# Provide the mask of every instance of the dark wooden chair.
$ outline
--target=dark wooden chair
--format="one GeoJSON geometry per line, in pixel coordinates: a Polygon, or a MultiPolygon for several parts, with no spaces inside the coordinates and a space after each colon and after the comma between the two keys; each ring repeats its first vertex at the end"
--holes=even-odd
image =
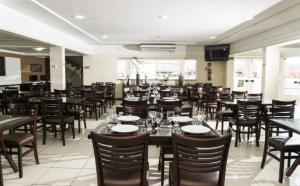
{"type": "Polygon", "coordinates": [[[232,91],[232,99],[246,99],[247,97],[247,91],[232,91]]]}
{"type": "Polygon", "coordinates": [[[14,115],[15,116],[20,116],[29,115],[34,118],[34,122],[29,124],[30,126],[30,133],[23,133],[25,132],[20,133],[14,132],[7,134],[4,135],[3,138],[4,143],[9,150],[9,153],[13,155],[15,154],[19,156],[18,157],[19,177],[22,178],[23,177],[23,173],[22,158],[26,155],[33,151],[36,163],[37,164],[39,164],[39,161],[37,147],[36,134],[36,130],[37,116],[38,108],[37,104],[33,109],[28,109],[28,107],[24,108],[24,104],[20,103],[11,103],[10,106],[10,114],[14,115]],[[24,152],[23,153],[23,148],[30,148],[24,152]],[[14,152],[13,149],[17,149],[14,152]]]}
{"type": "Polygon", "coordinates": [[[173,186],[188,185],[203,186],[214,185],[223,186],[225,182],[225,177],[227,161],[231,138],[231,134],[216,138],[209,138],[205,139],[188,137],[176,134],[173,134],[173,145],[174,159],[172,163],[170,163],[169,185],[173,186]]]}
{"type": "Polygon", "coordinates": [[[55,97],[70,97],[70,91],[68,90],[64,90],[54,89],[54,93],[55,97]]]}
{"type": "Polygon", "coordinates": [[[133,94],[135,97],[139,97],[148,96],[146,95],[150,92],[147,90],[133,90],[133,94]]]}
{"type": "Polygon", "coordinates": [[[106,105],[107,107],[105,97],[105,91],[97,91],[96,93],[98,105],[99,107],[99,115],[106,113],[106,105]]]}
{"type": "Polygon", "coordinates": [[[215,116],[217,112],[217,102],[218,96],[217,87],[215,90],[211,89],[214,91],[207,93],[206,92],[205,101],[206,102],[205,107],[206,119],[208,119],[209,114],[211,119],[213,119],[215,116]]]}
{"type": "Polygon", "coordinates": [[[279,130],[278,126],[275,125],[270,122],[269,119],[284,118],[290,118],[288,119],[294,118],[295,102],[297,101],[283,101],[273,100],[272,108],[266,108],[264,113],[265,123],[265,142],[263,155],[261,164],[261,168],[263,168],[266,160],[267,155],[271,156],[271,157],[280,162],[279,169],[279,181],[281,184],[283,180],[284,168],[284,162],[287,158],[289,168],[290,166],[291,159],[299,158],[300,146],[300,142],[295,139],[289,131],[283,130],[279,130]],[[284,134],[288,133],[288,136],[279,135],[279,134],[284,134]],[[274,153],[275,152],[279,152],[279,156],[274,153]],[[298,155],[292,155],[292,153],[298,153],[298,155]]]}
{"type": "MultiPolygon", "coordinates": [[[[159,159],[158,170],[161,171],[161,185],[165,184],[164,183],[164,182],[165,162],[174,160],[173,159],[173,157],[167,157],[167,155],[173,155],[173,153],[172,146],[168,145],[162,145],[160,149],[160,154],[159,159]]],[[[164,118],[167,118],[167,112],[169,111],[173,111],[178,114],[179,110],[181,114],[182,101],[180,100],[170,101],[172,100],[160,100],[158,103],[158,110],[156,111],[162,111],[164,115],[164,118]]]]}
{"type": "Polygon", "coordinates": [[[261,104],[261,100],[246,101],[238,100],[237,103],[237,107],[235,111],[234,112],[234,117],[230,118],[229,121],[229,128],[236,133],[235,147],[237,147],[238,141],[241,141],[240,136],[240,134],[247,134],[247,139],[249,140],[249,135],[255,133],[256,137],[256,144],[257,148],[259,146],[260,130],[259,126],[260,118],[261,104]],[[235,126],[235,129],[232,127],[235,126]]]}
{"type": "Polygon", "coordinates": [[[105,98],[110,107],[111,108],[114,103],[115,105],[115,84],[111,83],[106,83],[105,96],[105,98]]]}
{"type": "Polygon", "coordinates": [[[148,185],[147,177],[148,163],[148,138],[149,134],[136,135],[128,136],[111,136],[101,135],[95,132],[91,132],[91,137],[93,144],[97,175],[98,186],[109,186],[107,185],[116,186],[144,186],[148,185]]]}
{"type": "MultiPolygon", "coordinates": [[[[229,121],[230,118],[233,117],[233,113],[231,109],[230,111],[230,108],[224,107],[225,106],[219,104],[217,110],[218,110],[216,114],[216,129],[218,129],[218,125],[220,120],[221,122],[221,131],[222,135],[224,131],[224,121],[229,121]]],[[[231,98],[230,92],[230,88],[229,87],[229,91],[224,88],[220,94],[219,97],[220,100],[230,100],[231,98]]]]}
{"type": "Polygon", "coordinates": [[[160,98],[167,97],[171,97],[172,95],[172,91],[170,90],[159,90],[159,91],[160,98]]]}
{"type": "Polygon", "coordinates": [[[92,118],[92,115],[94,112],[96,120],[98,120],[100,105],[99,101],[98,103],[97,100],[97,95],[96,90],[83,90],[83,94],[86,100],[85,102],[85,106],[87,110],[87,111],[89,114],[90,118],[92,118]]]}
{"type": "Polygon", "coordinates": [[[67,107],[67,114],[74,117],[75,120],[78,120],[78,133],[82,132],[81,131],[81,121],[83,121],[84,126],[85,130],[87,127],[86,120],[87,110],[86,112],[85,100],[79,105],[69,105],[69,107],[67,107]]]}
{"type": "Polygon", "coordinates": [[[46,85],[42,84],[31,84],[29,88],[30,88],[30,95],[33,97],[40,97],[44,96],[44,90],[45,92],[44,88],[45,90],[44,86],[46,85]]]}
{"type": "Polygon", "coordinates": [[[247,99],[250,100],[262,100],[263,96],[263,94],[261,93],[250,93],[252,94],[247,94],[247,99]]]}
{"type": "Polygon", "coordinates": [[[19,95],[19,91],[17,87],[5,87],[5,90],[3,92],[3,99],[4,103],[5,111],[6,115],[8,112],[9,103],[14,101],[14,100],[19,98],[20,97],[19,95]]]}
{"type": "Polygon", "coordinates": [[[50,97],[48,98],[42,98],[41,107],[42,120],[43,128],[43,144],[47,143],[46,142],[47,131],[54,132],[56,138],[57,130],[56,126],[60,126],[61,138],[63,142],[63,146],[65,146],[65,134],[66,126],[68,125],[71,127],[72,131],[73,138],[75,138],[74,119],[74,117],[69,115],[65,114],[65,110],[61,98],[50,97]]]}
{"type": "Polygon", "coordinates": [[[123,109],[124,115],[130,115],[139,116],[140,118],[144,118],[144,119],[148,117],[149,107],[147,106],[141,107],[143,106],[124,106],[123,109]]]}
{"type": "Polygon", "coordinates": [[[147,100],[136,100],[138,101],[134,100],[128,100],[124,99],[123,101],[122,99],[122,105],[125,106],[134,106],[138,107],[139,106],[143,107],[147,106],[147,100]]]}

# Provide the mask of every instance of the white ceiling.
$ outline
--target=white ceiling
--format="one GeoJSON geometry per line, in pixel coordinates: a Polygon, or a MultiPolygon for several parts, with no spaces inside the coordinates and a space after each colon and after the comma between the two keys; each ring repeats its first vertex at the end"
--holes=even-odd
{"type": "Polygon", "coordinates": [[[75,36],[89,43],[94,44],[104,43],[109,44],[120,44],[157,42],[161,43],[164,42],[188,44],[216,42],[218,38],[214,40],[209,39],[210,36],[219,36],[223,34],[244,22],[246,18],[253,17],[282,0],[35,0],[31,1],[27,0],[0,0],[0,3],[5,5],[53,27],[75,36]],[[75,19],[71,16],[78,14],[83,15],[87,18],[81,20],[75,19]],[[158,19],[162,15],[167,15],[169,19],[158,19]],[[110,37],[106,39],[100,38],[105,35],[110,37]],[[66,19],[69,24],[64,21],[60,18],[66,19]]]}

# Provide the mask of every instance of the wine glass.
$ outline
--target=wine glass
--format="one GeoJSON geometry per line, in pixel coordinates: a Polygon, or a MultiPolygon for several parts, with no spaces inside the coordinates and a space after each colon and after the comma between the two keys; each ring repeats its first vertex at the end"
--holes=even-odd
{"type": "Polygon", "coordinates": [[[153,122],[152,124],[153,118],[149,117],[147,117],[146,120],[146,126],[148,131],[150,129],[151,132],[152,128],[151,130],[153,124],[153,122]]]}
{"type": "Polygon", "coordinates": [[[178,97],[178,93],[176,91],[174,94],[174,99],[176,100],[178,97]]]}
{"type": "Polygon", "coordinates": [[[159,127],[159,123],[162,121],[163,117],[163,113],[159,112],[157,112],[156,115],[155,120],[157,124],[158,128],[159,127]]]}
{"type": "Polygon", "coordinates": [[[171,121],[172,123],[172,118],[174,117],[175,113],[174,111],[167,111],[167,118],[169,122],[169,123],[168,127],[171,128],[172,126],[171,121]]]}
{"type": "Polygon", "coordinates": [[[200,124],[205,120],[206,116],[203,112],[199,110],[197,113],[197,116],[196,116],[199,123],[200,124]]]}

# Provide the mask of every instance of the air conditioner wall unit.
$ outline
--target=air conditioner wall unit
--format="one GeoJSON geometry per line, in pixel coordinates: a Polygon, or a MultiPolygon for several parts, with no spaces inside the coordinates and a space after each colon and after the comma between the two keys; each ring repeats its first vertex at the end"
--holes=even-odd
{"type": "Polygon", "coordinates": [[[176,49],[176,45],[174,44],[140,44],[139,46],[141,51],[175,51],[176,49]]]}

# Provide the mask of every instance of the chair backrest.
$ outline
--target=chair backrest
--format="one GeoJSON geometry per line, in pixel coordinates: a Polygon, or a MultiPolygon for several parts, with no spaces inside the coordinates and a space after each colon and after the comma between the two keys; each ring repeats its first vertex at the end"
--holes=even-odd
{"type": "Polygon", "coordinates": [[[272,117],[279,117],[284,118],[282,117],[290,118],[294,118],[295,107],[296,101],[288,101],[272,100],[272,117]]]}
{"type": "Polygon", "coordinates": [[[138,116],[142,118],[147,118],[148,116],[149,107],[147,106],[124,106],[123,109],[124,114],[127,115],[133,115],[138,116]]]}
{"type": "Polygon", "coordinates": [[[10,101],[11,102],[14,100],[19,98],[19,92],[17,87],[5,87],[5,90],[3,92],[4,97],[4,101],[7,105],[10,101]]]}
{"type": "Polygon", "coordinates": [[[262,100],[263,96],[263,94],[261,93],[250,93],[252,94],[247,94],[247,99],[250,100],[262,100]]]}
{"type": "Polygon", "coordinates": [[[191,106],[189,107],[175,107],[175,114],[178,115],[183,116],[187,116],[191,118],[193,114],[193,107],[191,106]]]}
{"type": "Polygon", "coordinates": [[[253,100],[249,101],[239,100],[237,102],[237,106],[236,115],[237,121],[241,121],[239,120],[245,121],[250,120],[254,121],[255,120],[258,124],[259,118],[259,117],[261,109],[261,100],[253,100]]]}
{"type": "Polygon", "coordinates": [[[39,97],[44,95],[44,84],[34,84],[30,85],[30,90],[31,96],[35,97],[39,97]]]}
{"type": "Polygon", "coordinates": [[[97,95],[96,90],[83,90],[83,91],[82,95],[83,94],[85,98],[87,103],[92,103],[97,104],[97,95]]]}
{"type": "Polygon", "coordinates": [[[161,90],[160,89],[159,94],[161,98],[166,97],[171,97],[172,95],[172,91],[170,90],[161,90]]]}
{"type": "Polygon", "coordinates": [[[29,113],[28,104],[25,102],[16,102],[12,103],[9,103],[9,107],[8,109],[9,111],[9,115],[17,116],[21,116],[28,115],[29,113]]]}
{"type": "Polygon", "coordinates": [[[128,100],[124,99],[123,101],[122,99],[122,104],[124,107],[127,106],[134,106],[138,107],[139,106],[143,107],[147,106],[147,100],[136,100],[138,101],[132,100],[128,100]]]}
{"type": "Polygon", "coordinates": [[[179,109],[182,105],[182,101],[180,100],[158,100],[157,105],[158,111],[161,111],[165,113],[165,112],[170,111],[175,111],[175,108],[179,107],[179,109]]]}
{"type": "Polygon", "coordinates": [[[247,91],[232,91],[232,99],[246,99],[247,91]]]}
{"type": "MultiPolygon", "coordinates": [[[[140,173],[140,185],[146,185],[147,170],[148,152],[148,140],[149,134],[136,135],[128,136],[109,136],[101,135],[95,132],[91,132],[91,138],[93,143],[94,153],[96,165],[97,177],[98,185],[105,185],[105,177],[104,172],[110,171],[114,174],[135,173],[140,173]]],[[[123,181],[126,182],[126,180],[123,181]]]]}
{"type": "Polygon", "coordinates": [[[272,100],[272,107],[268,108],[268,107],[265,108],[264,113],[264,119],[265,123],[266,133],[265,135],[266,139],[274,133],[275,133],[278,135],[280,133],[287,133],[290,131],[284,129],[280,130],[279,129],[277,125],[272,125],[274,124],[270,123],[269,119],[283,119],[285,118],[290,119],[294,118],[294,114],[295,106],[296,101],[286,101],[272,100]]]}
{"type": "Polygon", "coordinates": [[[223,94],[227,93],[230,94],[231,88],[222,88],[221,93],[225,93],[223,94]]]}
{"type": "Polygon", "coordinates": [[[139,97],[146,96],[147,95],[149,91],[147,90],[133,90],[133,94],[135,97],[139,97]]]}
{"type": "MultiPolygon", "coordinates": [[[[192,174],[199,174],[199,178],[204,175],[206,175],[209,173],[218,173],[219,178],[218,181],[218,185],[224,185],[227,161],[231,138],[231,134],[216,138],[207,138],[203,139],[199,138],[193,138],[173,133],[172,137],[173,141],[174,165],[175,174],[174,176],[176,184],[174,185],[180,185],[180,178],[181,172],[185,172],[185,174],[191,173],[192,174]]],[[[204,180],[208,180],[205,177],[204,180]]]]}
{"type": "Polygon", "coordinates": [[[54,93],[56,97],[69,97],[70,93],[70,91],[68,90],[64,90],[54,89],[54,93]]]}
{"type": "Polygon", "coordinates": [[[62,99],[60,98],[52,97],[48,97],[46,98],[42,98],[41,101],[41,112],[42,118],[43,120],[49,118],[62,118],[63,114],[63,106],[62,99]]]}

